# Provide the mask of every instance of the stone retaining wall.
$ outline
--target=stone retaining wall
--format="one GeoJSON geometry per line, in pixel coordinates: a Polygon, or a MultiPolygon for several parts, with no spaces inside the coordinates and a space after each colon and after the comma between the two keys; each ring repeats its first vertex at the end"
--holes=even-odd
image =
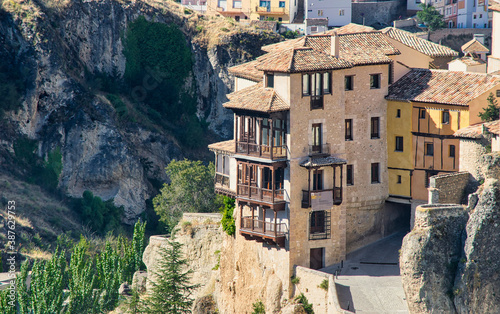
{"type": "Polygon", "coordinates": [[[471,176],[469,172],[459,172],[442,175],[433,176],[430,178],[429,199],[429,203],[434,204],[461,204],[463,200],[464,192],[467,185],[471,176]]]}

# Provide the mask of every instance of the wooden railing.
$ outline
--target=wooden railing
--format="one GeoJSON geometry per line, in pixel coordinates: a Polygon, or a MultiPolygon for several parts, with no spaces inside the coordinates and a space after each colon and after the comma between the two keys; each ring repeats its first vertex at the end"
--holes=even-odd
{"type": "Polygon", "coordinates": [[[247,154],[247,155],[261,157],[273,159],[277,159],[286,158],[287,154],[287,145],[276,146],[266,145],[261,145],[252,143],[237,141],[236,146],[236,153],[247,154]]]}
{"type": "Polygon", "coordinates": [[[277,201],[284,201],[284,189],[275,189],[273,194],[273,189],[268,189],[240,184],[238,184],[237,196],[245,197],[250,199],[257,200],[265,201],[267,202],[274,203],[277,201]]]}
{"type": "Polygon", "coordinates": [[[332,205],[340,205],[342,202],[342,188],[340,187],[334,187],[336,188],[314,191],[306,190],[302,190],[302,208],[307,208],[311,207],[311,193],[329,191],[333,191],[333,201],[332,205]]]}
{"type": "Polygon", "coordinates": [[[252,219],[252,217],[241,217],[241,225],[240,229],[243,231],[270,236],[279,237],[284,237],[286,233],[286,224],[282,223],[272,222],[267,222],[262,220],[252,219]]]}
{"type": "Polygon", "coordinates": [[[220,173],[216,173],[215,176],[215,184],[218,185],[226,187],[228,187],[230,186],[230,182],[229,175],[222,174],[220,173]]]}

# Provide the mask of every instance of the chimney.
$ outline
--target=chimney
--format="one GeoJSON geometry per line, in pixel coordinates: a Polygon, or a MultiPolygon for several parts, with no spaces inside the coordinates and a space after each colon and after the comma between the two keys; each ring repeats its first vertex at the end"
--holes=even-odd
{"type": "Polygon", "coordinates": [[[339,56],[340,47],[339,40],[339,36],[338,36],[336,31],[334,31],[331,37],[331,55],[338,58],[339,56]]]}
{"type": "Polygon", "coordinates": [[[484,45],[484,36],[486,35],[482,34],[474,34],[473,37],[475,39],[479,42],[484,45]]]}

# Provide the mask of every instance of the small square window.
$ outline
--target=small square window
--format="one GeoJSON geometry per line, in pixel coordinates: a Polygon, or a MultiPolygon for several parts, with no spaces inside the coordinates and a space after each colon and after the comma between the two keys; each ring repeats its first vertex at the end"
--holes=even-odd
{"type": "Polygon", "coordinates": [[[426,110],[422,108],[420,109],[419,110],[419,118],[421,119],[425,119],[426,117],[426,110]]]}
{"type": "Polygon", "coordinates": [[[345,122],[345,139],[346,141],[350,141],[353,140],[353,132],[352,123],[352,119],[346,119],[345,122]]]}
{"type": "Polygon", "coordinates": [[[323,16],[323,10],[318,10],[318,16],[323,16]]]}
{"type": "Polygon", "coordinates": [[[311,32],[317,32],[317,26],[311,26],[311,32]]]}
{"type": "Polygon", "coordinates": [[[450,114],[448,110],[446,110],[442,112],[442,124],[449,124],[450,120],[450,114]]]}
{"type": "Polygon", "coordinates": [[[401,175],[398,175],[397,178],[397,184],[401,184],[402,183],[402,179],[401,175]]]}
{"type": "Polygon", "coordinates": [[[395,151],[399,152],[403,152],[403,137],[399,136],[396,136],[396,144],[395,151]]]}
{"type": "Polygon", "coordinates": [[[396,118],[400,118],[401,116],[401,109],[397,109],[396,118]]]}
{"type": "Polygon", "coordinates": [[[353,90],[353,82],[354,76],[345,76],[345,90],[348,91],[353,90]]]}
{"type": "Polygon", "coordinates": [[[425,155],[428,156],[434,156],[434,151],[433,147],[434,149],[433,143],[425,143],[425,155]]]}
{"type": "Polygon", "coordinates": [[[347,165],[346,170],[346,184],[348,185],[352,185],[354,184],[353,175],[353,165],[347,165]]]}
{"type": "Polygon", "coordinates": [[[381,75],[379,74],[371,74],[370,77],[370,88],[373,89],[379,89],[380,87],[380,79],[381,75]]]}
{"type": "Polygon", "coordinates": [[[279,1],[279,7],[281,8],[285,8],[285,1],[279,1]]]}
{"type": "Polygon", "coordinates": [[[379,174],[379,163],[372,163],[371,166],[371,183],[380,183],[379,174]]]}

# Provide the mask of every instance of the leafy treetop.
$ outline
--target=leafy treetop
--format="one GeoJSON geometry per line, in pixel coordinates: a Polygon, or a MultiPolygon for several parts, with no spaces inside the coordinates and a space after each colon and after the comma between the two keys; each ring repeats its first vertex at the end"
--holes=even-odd
{"type": "Polygon", "coordinates": [[[493,94],[494,93],[490,93],[487,99],[488,104],[486,108],[483,108],[484,111],[479,113],[478,115],[481,119],[481,120],[486,122],[491,121],[499,120],[500,118],[500,108],[498,107],[498,103],[496,99],[493,94]]]}
{"type": "Polygon", "coordinates": [[[417,16],[419,20],[420,20],[426,25],[427,25],[430,31],[434,31],[441,28],[444,28],[446,25],[445,21],[443,20],[443,16],[430,4],[422,3],[418,6],[423,9],[422,10],[422,11],[417,12],[417,16]]]}

